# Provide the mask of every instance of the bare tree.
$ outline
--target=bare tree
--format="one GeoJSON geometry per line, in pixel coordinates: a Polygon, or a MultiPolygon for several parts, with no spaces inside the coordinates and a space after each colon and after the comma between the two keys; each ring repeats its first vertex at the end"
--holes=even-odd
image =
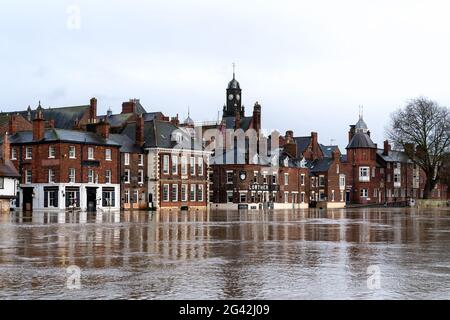
{"type": "Polygon", "coordinates": [[[404,108],[398,110],[391,115],[391,124],[388,130],[388,136],[397,148],[402,148],[406,153],[425,173],[427,178],[424,190],[424,199],[429,198],[431,191],[439,181],[442,166],[449,160],[446,156],[450,148],[450,139],[449,135],[450,121],[450,116],[448,108],[439,106],[436,102],[424,97],[420,97],[415,99],[410,100],[404,108]]]}

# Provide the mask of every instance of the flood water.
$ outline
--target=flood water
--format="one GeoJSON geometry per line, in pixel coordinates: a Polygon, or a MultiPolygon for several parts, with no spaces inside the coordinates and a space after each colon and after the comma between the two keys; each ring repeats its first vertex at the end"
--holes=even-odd
{"type": "Polygon", "coordinates": [[[352,209],[330,210],[309,209],[296,211],[256,212],[220,211],[180,213],[174,212],[149,214],[144,212],[91,214],[75,213],[36,213],[29,215],[14,213],[0,215],[0,299],[450,299],[450,209],[352,209]],[[81,269],[79,287],[74,289],[67,286],[67,267],[76,265],[81,269]],[[368,266],[377,270],[376,287],[368,286],[368,266]]]}

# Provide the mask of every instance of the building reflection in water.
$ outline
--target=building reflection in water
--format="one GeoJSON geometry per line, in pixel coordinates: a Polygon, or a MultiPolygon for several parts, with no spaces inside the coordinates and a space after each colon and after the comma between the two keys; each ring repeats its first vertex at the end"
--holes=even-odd
{"type": "MultiPolygon", "coordinates": [[[[332,210],[310,209],[296,211],[290,210],[271,212],[229,211],[197,211],[187,212],[167,211],[151,214],[139,211],[120,213],[99,212],[95,214],[79,212],[36,212],[32,214],[20,213],[0,216],[0,265],[28,265],[36,267],[59,268],[76,265],[83,269],[101,269],[157,273],[166,276],[165,290],[171,291],[176,284],[174,273],[180,272],[200,277],[209,275],[208,282],[204,286],[217,289],[216,298],[241,298],[251,296],[251,289],[268,287],[267,283],[286,280],[285,284],[287,292],[292,284],[287,277],[298,279],[307,276],[319,283],[324,276],[320,271],[344,275],[339,278],[339,286],[344,289],[350,287],[355,275],[365,271],[368,264],[392,260],[392,253],[386,252],[386,244],[399,246],[411,243],[425,250],[440,236],[432,230],[446,229],[449,223],[439,212],[424,217],[424,212],[414,209],[338,209],[332,210]]],[[[398,254],[408,260],[407,254],[399,250],[398,254]]]]}

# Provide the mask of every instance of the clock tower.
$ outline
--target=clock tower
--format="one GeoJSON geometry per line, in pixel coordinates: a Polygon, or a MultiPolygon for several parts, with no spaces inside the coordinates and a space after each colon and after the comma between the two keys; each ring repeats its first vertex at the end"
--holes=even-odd
{"type": "Polygon", "coordinates": [[[224,117],[235,116],[238,111],[242,117],[244,117],[244,111],[242,107],[242,99],[240,86],[239,82],[235,79],[234,64],[233,65],[233,79],[229,83],[226,92],[226,105],[224,106],[223,115],[224,117]]]}

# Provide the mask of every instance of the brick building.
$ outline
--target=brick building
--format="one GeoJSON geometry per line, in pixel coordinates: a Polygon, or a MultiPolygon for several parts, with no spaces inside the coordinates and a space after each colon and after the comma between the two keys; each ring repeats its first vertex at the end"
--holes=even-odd
{"type": "Polygon", "coordinates": [[[44,109],[39,105],[36,111],[32,131],[19,131],[10,136],[11,154],[11,160],[21,175],[21,182],[17,202],[17,206],[27,211],[35,209],[41,210],[64,209],[72,207],[94,211],[98,208],[107,209],[119,209],[119,178],[118,174],[119,154],[119,145],[109,138],[109,125],[105,122],[95,123],[94,118],[90,120],[91,126],[88,131],[84,132],[54,128],[45,128],[44,109]]]}
{"type": "Polygon", "coordinates": [[[9,140],[8,133],[4,133],[2,140],[2,143],[0,155],[0,213],[6,212],[10,211],[11,204],[11,200],[15,199],[17,193],[17,189],[20,175],[10,160],[10,145],[9,140]]]}
{"type": "Polygon", "coordinates": [[[148,205],[152,208],[162,209],[166,208],[173,209],[185,207],[196,209],[203,209],[207,207],[208,201],[209,186],[208,177],[209,153],[203,150],[202,144],[192,140],[192,136],[185,129],[178,126],[176,119],[169,119],[160,120],[153,118],[145,122],[145,115],[137,121],[126,125],[122,133],[141,146],[146,155],[146,171],[144,171],[148,205]]]}

